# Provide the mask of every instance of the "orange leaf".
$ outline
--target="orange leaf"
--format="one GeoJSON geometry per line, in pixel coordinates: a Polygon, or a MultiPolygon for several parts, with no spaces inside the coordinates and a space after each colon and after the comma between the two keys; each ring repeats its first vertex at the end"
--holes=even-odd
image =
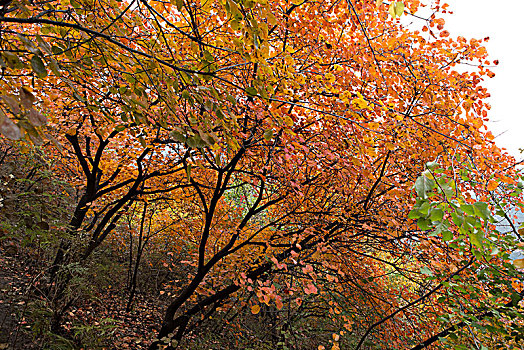
{"type": "Polygon", "coordinates": [[[494,180],[490,180],[488,183],[487,187],[488,191],[492,191],[496,189],[498,187],[498,183],[494,180]]]}

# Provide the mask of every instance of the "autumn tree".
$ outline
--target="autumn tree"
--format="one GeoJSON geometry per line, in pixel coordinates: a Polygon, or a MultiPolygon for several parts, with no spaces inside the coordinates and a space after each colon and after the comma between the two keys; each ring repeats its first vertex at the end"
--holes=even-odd
{"type": "MultiPolygon", "coordinates": [[[[396,17],[416,14],[420,2],[330,1],[133,1],[81,1],[36,3],[12,1],[3,6],[0,33],[2,37],[2,103],[0,132],[6,137],[38,145],[56,162],[54,172],[78,189],[67,237],[63,239],[49,272],[53,298],[57,304],[53,329],[58,332],[61,316],[72,304],[63,294],[71,277],[67,265],[85,262],[127,216],[133,206],[141,202],[144,219],[150,202],[160,203],[165,220],[172,223],[172,250],[183,255],[190,274],[184,285],[177,285],[151,349],[179,342],[213,316],[248,307],[257,315],[264,306],[304,315],[305,310],[328,310],[314,318],[331,320],[334,344],[361,348],[367,341],[388,348],[406,348],[432,344],[449,326],[487,318],[521,298],[513,265],[506,260],[521,237],[496,233],[491,212],[506,210],[501,202],[517,191],[513,158],[499,150],[485,127],[488,94],[480,82],[493,74],[482,41],[451,38],[440,15],[449,7],[436,1],[420,32],[403,27],[396,17]],[[461,73],[454,68],[461,62],[469,62],[477,69],[461,73]],[[502,291],[495,297],[487,287],[494,284],[502,291]],[[82,242],[73,246],[71,236],[82,242]],[[504,277],[492,275],[499,268],[504,277]]],[[[490,323],[496,330],[508,326],[490,323]]]]}

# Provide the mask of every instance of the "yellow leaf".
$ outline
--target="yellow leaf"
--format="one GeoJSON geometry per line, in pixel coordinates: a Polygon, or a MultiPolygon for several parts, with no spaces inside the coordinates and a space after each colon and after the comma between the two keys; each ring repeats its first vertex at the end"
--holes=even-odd
{"type": "Polygon", "coordinates": [[[277,24],[277,20],[275,16],[274,17],[273,13],[269,12],[267,14],[267,20],[270,25],[273,26],[277,24]]]}
{"type": "Polygon", "coordinates": [[[498,183],[494,180],[490,180],[488,183],[487,187],[488,191],[492,191],[496,189],[498,187],[498,183]]]}
{"type": "Polygon", "coordinates": [[[202,7],[201,7],[203,11],[208,12],[210,11],[213,0],[202,0],[202,7]]]}
{"type": "Polygon", "coordinates": [[[380,7],[382,5],[383,1],[384,0],[376,0],[376,7],[380,7]]]}
{"type": "Polygon", "coordinates": [[[388,11],[391,16],[391,17],[395,18],[396,16],[395,6],[395,2],[391,2],[390,6],[389,7],[388,11]]]}
{"type": "Polygon", "coordinates": [[[514,266],[519,269],[524,269],[524,259],[517,259],[513,261],[514,266]]]}
{"type": "Polygon", "coordinates": [[[284,59],[284,60],[286,64],[286,65],[290,66],[294,65],[295,61],[294,60],[290,55],[286,55],[284,59]]]}
{"type": "Polygon", "coordinates": [[[253,305],[251,308],[252,315],[253,314],[257,314],[259,313],[261,308],[260,307],[258,304],[257,305],[253,305]]]}
{"type": "Polygon", "coordinates": [[[399,17],[403,14],[404,10],[404,3],[400,1],[397,1],[395,4],[395,13],[397,17],[399,17]]]}
{"type": "Polygon", "coordinates": [[[284,119],[285,124],[289,127],[293,126],[293,121],[289,116],[285,116],[284,119]]]}

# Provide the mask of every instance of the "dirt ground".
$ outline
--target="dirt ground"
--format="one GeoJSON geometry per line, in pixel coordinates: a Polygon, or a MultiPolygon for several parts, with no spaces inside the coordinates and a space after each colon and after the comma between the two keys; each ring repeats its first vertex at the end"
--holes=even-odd
{"type": "Polygon", "coordinates": [[[0,247],[0,350],[23,349],[39,349],[38,345],[33,341],[27,325],[25,323],[27,301],[29,292],[28,287],[31,281],[30,275],[26,269],[19,265],[20,260],[6,255],[6,251],[0,247]]]}

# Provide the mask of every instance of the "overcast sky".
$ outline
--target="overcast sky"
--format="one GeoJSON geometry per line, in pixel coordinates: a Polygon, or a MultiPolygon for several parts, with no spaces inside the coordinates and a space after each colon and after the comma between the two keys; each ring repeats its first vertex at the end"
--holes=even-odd
{"type": "Polygon", "coordinates": [[[489,52],[491,61],[498,59],[499,65],[491,69],[496,75],[493,79],[488,79],[482,84],[489,89],[491,96],[488,100],[492,107],[488,115],[490,119],[488,126],[495,136],[498,145],[505,148],[519,160],[524,158],[524,154],[519,153],[519,148],[524,148],[524,86],[524,28],[523,24],[524,8],[524,0],[501,0],[497,1],[479,0],[447,0],[449,8],[454,13],[445,17],[446,23],[445,27],[453,37],[460,36],[481,39],[485,37],[490,37],[490,41],[485,45],[489,52]]]}

